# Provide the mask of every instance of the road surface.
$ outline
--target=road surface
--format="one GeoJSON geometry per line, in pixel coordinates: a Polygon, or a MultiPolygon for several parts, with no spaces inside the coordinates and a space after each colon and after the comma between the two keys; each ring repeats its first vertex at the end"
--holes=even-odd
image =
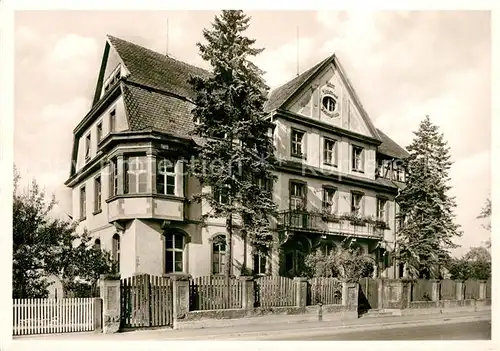
{"type": "Polygon", "coordinates": [[[326,331],[323,333],[318,332],[313,334],[306,333],[302,336],[298,333],[295,335],[278,336],[280,335],[253,338],[253,340],[287,340],[291,341],[296,340],[320,341],[347,340],[357,341],[358,340],[391,340],[491,340],[491,321],[473,321],[459,323],[436,325],[397,327],[375,330],[344,331],[339,333],[335,331],[326,331]]]}

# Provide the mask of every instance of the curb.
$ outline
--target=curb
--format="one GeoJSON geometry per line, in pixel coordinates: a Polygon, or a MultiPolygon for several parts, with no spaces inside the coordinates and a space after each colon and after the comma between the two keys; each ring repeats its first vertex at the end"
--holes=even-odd
{"type": "Polygon", "coordinates": [[[333,333],[340,333],[354,331],[359,329],[364,330],[373,330],[384,329],[397,326],[407,328],[417,326],[431,325],[454,324],[478,321],[491,321],[491,316],[467,316],[463,317],[445,317],[431,320],[425,319],[408,321],[362,324],[358,325],[344,325],[329,327],[328,326],[311,328],[306,329],[302,328],[284,330],[270,331],[245,332],[229,334],[219,334],[203,335],[191,337],[174,337],[169,340],[185,340],[208,339],[217,339],[222,340],[236,338],[242,338],[256,336],[262,336],[269,337],[278,335],[285,337],[292,335],[296,335],[299,332],[305,335],[323,334],[326,330],[333,333]]]}

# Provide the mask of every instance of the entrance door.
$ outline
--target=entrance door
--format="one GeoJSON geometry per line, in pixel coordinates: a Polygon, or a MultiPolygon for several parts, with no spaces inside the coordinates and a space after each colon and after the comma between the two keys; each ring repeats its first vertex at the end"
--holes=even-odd
{"type": "Polygon", "coordinates": [[[358,296],[358,312],[363,313],[371,309],[378,309],[378,280],[371,278],[361,278],[359,282],[360,290],[358,296]]]}

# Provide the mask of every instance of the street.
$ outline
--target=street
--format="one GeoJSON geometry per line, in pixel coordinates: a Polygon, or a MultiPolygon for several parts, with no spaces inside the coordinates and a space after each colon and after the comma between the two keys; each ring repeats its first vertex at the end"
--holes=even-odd
{"type": "Polygon", "coordinates": [[[267,336],[263,338],[252,338],[252,340],[282,340],[293,341],[304,340],[315,341],[350,340],[354,341],[359,340],[491,340],[491,321],[474,321],[472,322],[436,325],[416,326],[390,328],[373,330],[348,331],[342,332],[332,331],[318,332],[314,334],[304,335],[284,336],[267,336]]]}

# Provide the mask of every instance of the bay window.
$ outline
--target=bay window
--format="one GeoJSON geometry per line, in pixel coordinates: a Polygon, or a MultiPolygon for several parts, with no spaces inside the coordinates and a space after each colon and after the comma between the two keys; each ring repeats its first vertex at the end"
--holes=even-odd
{"type": "Polygon", "coordinates": [[[126,170],[125,173],[125,193],[129,194],[144,193],[147,191],[148,177],[147,165],[147,161],[146,156],[132,156],[127,158],[125,165],[126,170]]]}
{"type": "Polygon", "coordinates": [[[175,195],[175,180],[176,176],[175,171],[175,161],[165,158],[158,158],[157,161],[156,186],[157,192],[158,194],[171,195],[175,195]]]}

